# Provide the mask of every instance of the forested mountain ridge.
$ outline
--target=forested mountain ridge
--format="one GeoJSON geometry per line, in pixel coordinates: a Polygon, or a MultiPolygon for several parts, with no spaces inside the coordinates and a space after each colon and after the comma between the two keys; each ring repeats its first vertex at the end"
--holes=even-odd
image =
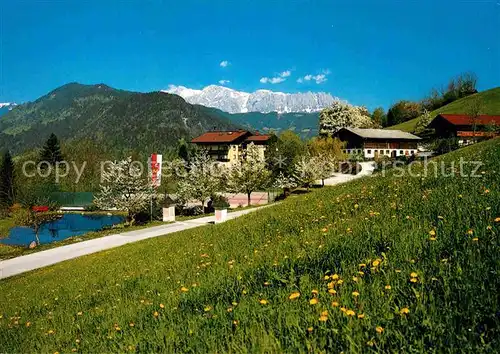
{"type": "Polygon", "coordinates": [[[144,153],[159,151],[175,146],[180,138],[189,139],[208,130],[217,129],[226,130],[240,127],[214,111],[207,111],[203,107],[191,105],[178,96],[159,92],[140,93],[118,90],[103,84],[87,85],[72,83],[63,86],[32,102],[17,106],[0,119],[0,149],[7,148],[16,153],[40,146],[51,133],[55,133],[62,141],[69,140],[89,139],[118,156],[123,150],[132,150],[144,153]]]}

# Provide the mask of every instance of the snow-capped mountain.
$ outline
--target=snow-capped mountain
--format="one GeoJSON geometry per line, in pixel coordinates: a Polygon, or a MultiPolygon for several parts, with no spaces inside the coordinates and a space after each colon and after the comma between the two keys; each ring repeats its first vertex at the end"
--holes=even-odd
{"type": "Polygon", "coordinates": [[[299,112],[316,112],[330,105],[339,99],[327,93],[321,92],[316,93],[310,92],[290,94],[290,93],[275,92],[268,90],[258,90],[252,93],[237,91],[226,87],[214,85],[208,86],[201,90],[196,90],[180,86],[170,85],[168,90],[161,90],[164,92],[178,95],[184,98],[188,103],[204,105],[204,106],[217,108],[228,113],[236,113],[259,112],[263,113],[274,112],[282,113],[299,112]]]}
{"type": "Polygon", "coordinates": [[[14,103],[6,102],[8,103],[0,103],[0,108],[2,108],[6,107],[10,109],[11,109],[18,104],[14,103]]]}
{"type": "Polygon", "coordinates": [[[15,103],[0,103],[0,116],[2,116],[4,115],[14,108],[14,107],[18,105],[15,103]]]}

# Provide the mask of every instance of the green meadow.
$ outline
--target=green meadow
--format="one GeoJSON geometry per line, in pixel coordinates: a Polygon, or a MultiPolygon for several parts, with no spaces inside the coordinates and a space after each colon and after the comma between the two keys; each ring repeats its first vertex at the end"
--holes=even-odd
{"type": "MultiPolygon", "coordinates": [[[[121,247],[0,281],[0,352],[342,352],[457,352],[494,352],[500,347],[500,176],[500,138],[455,151],[434,160],[443,163],[446,176],[425,175],[422,165],[412,168],[421,175],[397,177],[397,171],[330,188],[313,189],[310,193],[292,197],[279,204],[222,224],[202,227],[121,247]],[[483,161],[476,178],[460,176],[459,158],[469,161],[483,161]]],[[[462,172],[468,175],[476,166],[467,163],[462,172]]]]}

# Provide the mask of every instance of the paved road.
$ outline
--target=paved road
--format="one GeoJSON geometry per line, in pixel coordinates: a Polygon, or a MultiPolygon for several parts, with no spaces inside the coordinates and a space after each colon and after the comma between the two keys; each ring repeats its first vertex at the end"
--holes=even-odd
{"type": "MultiPolygon", "coordinates": [[[[169,224],[142,229],[103,237],[38,252],[8,260],[0,261],[0,279],[5,278],[58,263],[64,261],[116,247],[146,239],[160,236],[205,225],[214,221],[214,216],[200,218],[191,220],[181,221],[169,224]]],[[[250,209],[238,211],[228,213],[228,219],[233,219],[264,207],[250,209]]]]}
{"type": "MultiPolygon", "coordinates": [[[[331,178],[325,179],[325,185],[330,186],[348,182],[362,177],[372,175],[374,171],[375,166],[375,162],[370,161],[368,162],[360,162],[362,169],[358,174],[354,175],[349,174],[335,173],[331,178]]],[[[316,183],[321,184],[321,180],[316,183]]]]}

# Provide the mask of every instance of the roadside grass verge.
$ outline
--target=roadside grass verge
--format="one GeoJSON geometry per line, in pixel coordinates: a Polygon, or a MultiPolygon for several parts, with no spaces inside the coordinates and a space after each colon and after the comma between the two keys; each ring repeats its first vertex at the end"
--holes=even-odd
{"type": "MultiPolygon", "coordinates": [[[[0,352],[114,352],[118,351],[177,352],[306,352],[375,351],[426,352],[441,351],[492,352],[500,345],[500,300],[498,296],[500,285],[500,217],[500,138],[450,153],[437,159],[446,164],[449,177],[395,177],[392,171],[386,176],[368,177],[331,188],[322,188],[223,224],[206,226],[132,244],[59,264],[0,282],[0,352]],[[462,157],[469,161],[483,161],[479,178],[459,177],[450,163],[462,157]]],[[[463,172],[468,173],[475,166],[466,164],[463,172]]]]}

